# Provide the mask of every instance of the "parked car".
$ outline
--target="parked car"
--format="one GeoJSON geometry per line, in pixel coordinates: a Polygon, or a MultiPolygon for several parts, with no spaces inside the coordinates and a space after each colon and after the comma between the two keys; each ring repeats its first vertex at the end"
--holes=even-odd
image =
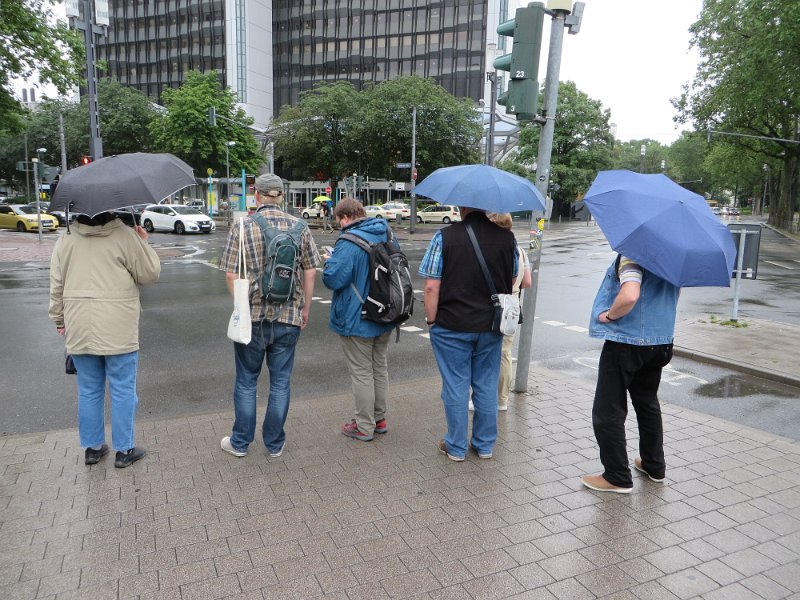
{"type": "Polygon", "coordinates": [[[721,213],[721,208],[717,206],[711,208],[713,214],[718,215],[722,214],[721,213]]]}
{"type": "Polygon", "coordinates": [[[460,222],[461,218],[459,210],[457,206],[449,205],[435,205],[426,207],[417,213],[417,222],[421,223],[440,222],[444,224],[448,224],[452,222],[460,222]]]}
{"type": "Polygon", "coordinates": [[[298,207],[298,211],[301,216],[305,219],[316,218],[322,218],[322,202],[315,202],[309,207],[298,207]]]}
{"type": "Polygon", "coordinates": [[[408,204],[403,203],[399,202],[391,202],[382,205],[384,209],[391,210],[395,212],[400,214],[402,219],[409,219],[411,214],[410,208],[408,204]]]}
{"type": "Polygon", "coordinates": [[[133,227],[135,225],[141,225],[141,213],[150,205],[146,204],[138,204],[128,207],[120,208],[112,212],[127,225],[133,227]]]}
{"type": "Polygon", "coordinates": [[[205,214],[193,208],[182,205],[173,205],[156,204],[147,206],[140,216],[140,221],[145,230],[149,232],[158,231],[172,231],[179,235],[188,232],[209,233],[215,229],[215,222],[205,214]]]}
{"type": "Polygon", "coordinates": [[[371,205],[369,206],[365,206],[364,209],[367,217],[375,217],[390,220],[395,220],[397,216],[395,211],[387,208],[385,205],[380,206],[378,205],[371,205]]]}
{"type": "MultiPolygon", "coordinates": [[[[11,229],[15,229],[20,232],[31,231],[38,231],[40,217],[37,214],[36,208],[29,205],[18,205],[0,205],[0,228],[11,229]]],[[[57,218],[47,213],[41,212],[41,223],[43,231],[57,231],[59,224],[57,218]]]]}

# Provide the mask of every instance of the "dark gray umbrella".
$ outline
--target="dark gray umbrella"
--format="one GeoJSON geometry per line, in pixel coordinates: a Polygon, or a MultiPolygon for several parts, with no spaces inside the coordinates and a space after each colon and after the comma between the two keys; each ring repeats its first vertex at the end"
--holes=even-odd
{"type": "Polygon", "coordinates": [[[155,203],[188,186],[196,184],[192,168],[182,160],[171,154],[130,153],[106,157],[63,174],[57,187],[50,206],[50,210],[62,210],[94,216],[104,212],[142,203],[155,203]]]}

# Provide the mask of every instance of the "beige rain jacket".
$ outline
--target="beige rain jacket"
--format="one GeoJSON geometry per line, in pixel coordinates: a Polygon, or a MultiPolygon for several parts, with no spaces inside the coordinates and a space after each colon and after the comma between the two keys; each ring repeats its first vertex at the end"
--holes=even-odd
{"type": "Polygon", "coordinates": [[[88,226],[76,222],[70,225],[71,234],[62,234],[55,244],[51,259],[49,317],[59,326],[65,326],[66,349],[69,354],[116,355],[139,350],[139,318],[141,309],[138,286],[154,283],[159,277],[161,268],[159,259],[153,248],[139,238],[135,231],[120,220],[116,219],[102,226],[88,226]]]}

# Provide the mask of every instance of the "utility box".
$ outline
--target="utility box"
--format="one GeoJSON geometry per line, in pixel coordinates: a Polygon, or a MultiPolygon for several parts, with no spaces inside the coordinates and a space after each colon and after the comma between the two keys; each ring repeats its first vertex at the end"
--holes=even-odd
{"type": "Polygon", "coordinates": [[[738,265],[740,244],[741,237],[745,236],[741,277],[743,279],[756,279],[758,265],[760,245],[760,240],[762,227],[758,224],[746,224],[730,223],[728,228],[734,239],[734,243],[737,249],[737,256],[734,265],[734,270],[730,278],[736,278],[736,270],[738,265]]]}

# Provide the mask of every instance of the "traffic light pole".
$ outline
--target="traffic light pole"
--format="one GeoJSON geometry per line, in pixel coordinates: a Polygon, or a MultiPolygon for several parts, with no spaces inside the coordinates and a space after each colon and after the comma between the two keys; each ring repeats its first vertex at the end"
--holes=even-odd
{"type": "MultiPolygon", "coordinates": [[[[555,9],[553,13],[544,97],[544,123],[541,134],[537,157],[536,187],[542,193],[543,197],[547,197],[550,174],[551,159],[559,84],[560,65],[566,17],[569,11],[555,9]]],[[[523,392],[527,391],[539,275],[539,266],[541,255],[541,242],[529,254],[533,280],[531,288],[524,290],[522,313],[523,321],[521,326],[517,359],[517,368],[514,386],[514,392],[523,392]]],[[[535,229],[532,216],[530,230],[535,229]]]]}
{"type": "MultiPolygon", "coordinates": [[[[412,141],[411,164],[411,169],[412,175],[416,170],[416,134],[417,108],[413,106],[412,113],[412,141]]],[[[411,181],[411,197],[410,224],[409,233],[414,235],[416,228],[416,212],[415,177],[412,176],[411,181]]]]}
{"type": "Polygon", "coordinates": [[[489,166],[493,166],[494,160],[494,137],[496,117],[497,85],[497,71],[487,72],[487,79],[490,83],[490,109],[489,126],[487,136],[487,148],[485,164],[489,166]]]}

